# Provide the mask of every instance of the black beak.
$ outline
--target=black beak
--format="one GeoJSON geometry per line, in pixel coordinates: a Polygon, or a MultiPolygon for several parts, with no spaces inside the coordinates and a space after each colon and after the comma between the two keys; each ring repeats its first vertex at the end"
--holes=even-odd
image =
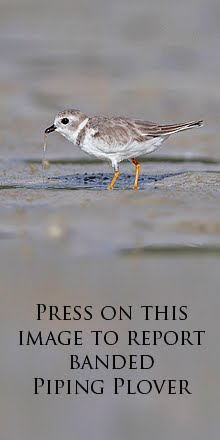
{"type": "Polygon", "coordinates": [[[45,133],[48,134],[56,130],[56,126],[54,124],[52,125],[45,130],[45,133]]]}

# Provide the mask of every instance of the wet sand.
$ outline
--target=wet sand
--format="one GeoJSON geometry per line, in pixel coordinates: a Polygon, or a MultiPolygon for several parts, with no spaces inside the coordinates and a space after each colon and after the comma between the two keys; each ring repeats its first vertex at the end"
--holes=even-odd
{"type": "Polygon", "coordinates": [[[84,164],[52,163],[46,173],[43,183],[41,163],[17,161],[1,162],[1,172],[2,176],[0,188],[1,218],[1,238],[20,241],[21,247],[23,240],[43,240],[43,245],[52,240],[57,240],[72,256],[117,255],[126,249],[143,249],[162,248],[171,249],[186,246],[191,250],[206,247],[218,250],[220,245],[220,189],[219,164],[207,164],[184,162],[180,163],[146,162],[142,164],[139,191],[133,191],[134,171],[132,165],[121,165],[123,170],[113,191],[108,191],[107,187],[112,177],[111,168],[104,163],[84,164]]]}

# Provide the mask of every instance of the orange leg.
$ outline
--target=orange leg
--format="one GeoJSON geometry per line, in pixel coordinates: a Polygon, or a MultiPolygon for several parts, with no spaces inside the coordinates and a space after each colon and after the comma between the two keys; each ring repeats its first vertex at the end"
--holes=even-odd
{"type": "Polygon", "coordinates": [[[138,181],[140,170],[140,164],[137,160],[133,158],[132,161],[134,164],[136,168],[136,173],[134,185],[134,189],[137,190],[138,188],[138,181]]]}
{"type": "Polygon", "coordinates": [[[109,190],[112,190],[115,183],[119,175],[119,171],[115,171],[114,174],[113,178],[109,186],[108,187],[109,190]]]}

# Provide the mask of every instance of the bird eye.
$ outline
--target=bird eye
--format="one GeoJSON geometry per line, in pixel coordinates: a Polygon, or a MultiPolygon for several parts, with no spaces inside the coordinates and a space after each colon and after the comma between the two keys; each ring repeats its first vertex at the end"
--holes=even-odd
{"type": "Polygon", "coordinates": [[[67,118],[63,118],[61,121],[62,124],[67,125],[69,123],[69,119],[67,118]]]}

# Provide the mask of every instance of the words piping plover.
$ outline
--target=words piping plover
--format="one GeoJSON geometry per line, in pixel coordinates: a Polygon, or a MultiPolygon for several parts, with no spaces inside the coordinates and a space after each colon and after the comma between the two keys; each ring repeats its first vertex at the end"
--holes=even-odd
{"type": "Polygon", "coordinates": [[[134,189],[138,189],[138,180],[140,169],[140,165],[136,158],[141,155],[147,154],[157,150],[165,139],[175,133],[196,127],[200,127],[204,124],[202,120],[187,123],[183,123],[168,125],[162,125],[143,120],[123,117],[114,117],[96,116],[90,117],[78,110],[72,109],[59,112],[56,116],[53,124],[45,130],[45,134],[57,131],[71,142],[76,145],[83,151],[100,159],[110,161],[114,170],[114,175],[108,189],[112,189],[119,175],[119,163],[125,160],[129,160],[134,163],[136,170],[134,189]]]}

